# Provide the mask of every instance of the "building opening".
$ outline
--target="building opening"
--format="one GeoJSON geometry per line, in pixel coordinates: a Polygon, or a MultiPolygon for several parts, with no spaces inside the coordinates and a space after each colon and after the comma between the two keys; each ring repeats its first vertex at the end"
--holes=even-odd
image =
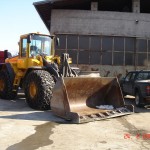
{"type": "Polygon", "coordinates": [[[73,0],[71,1],[64,1],[57,3],[57,4],[56,8],[54,4],[53,7],[55,9],[68,9],[71,10],[69,9],[73,10],[71,9],[76,10],[90,10],[91,8],[91,0],[81,0],[83,1],[75,0],[77,1],[73,0]]]}
{"type": "Polygon", "coordinates": [[[132,12],[132,0],[99,0],[98,5],[98,10],[103,11],[110,11],[125,12],[132,12]]]}
{"type": "Polygon", "coordinates": [[[150,7],[149,9],[150,4],[150,0],[140,0],[140,12],[143,13],[150,13],[150,7]]]}

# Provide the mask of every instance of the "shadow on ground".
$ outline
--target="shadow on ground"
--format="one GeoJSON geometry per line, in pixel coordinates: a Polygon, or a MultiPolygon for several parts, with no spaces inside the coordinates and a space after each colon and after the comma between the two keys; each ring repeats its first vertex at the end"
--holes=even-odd
{"type": "Polygon", "coordinates": [[[20,96],[19,94],[16,100],[6,100],[0,99],[0,118],[13,119],[27,120],[44,121],[50,121],[58,123],[66,123],[66,121],[65,120],[58,117],[52,114],[51,110],[45,111],[41,111],[35,110],[29,107],[27,103],[25,101],[25,97],[22,93],[20,96]]]}
{"type": "Polygon", "coordinates": [[[34,134],[30,135],[18,143],[15,144],[8,147],[6,150],[35,150],[41,147],[42,147],[53,144],[53,140],[50,139],[52,134],[54,133],[53,130],[58,124],[56,123],[49,122],[39,125],[35,126],[35,130],[36,132],[34,134]]]}
{"type": "MultiPolygon", "coordinates": [[[[0,111],[5,113],[1,113],[0,116],[0,118],[13,119],[29,120],[44,121],[52,121],[58,123],[70,123],[69,121],[65,121],[65,120],[58,117],[54,115],[53,114],[50,110],[48,111],[38,111],[30,108],[25,101],[25,95],[23,93],[19,93],[18,98],[15,100],[4,100],[0,99],[0,111]]],[[[135,109],[135,113],[141,113],[150,112],[150,106],[146,108],[140,108],[135,106],[135,102],[134,98],[126,97],[125,99],[125,103],[134,105],[135,109]]]]}

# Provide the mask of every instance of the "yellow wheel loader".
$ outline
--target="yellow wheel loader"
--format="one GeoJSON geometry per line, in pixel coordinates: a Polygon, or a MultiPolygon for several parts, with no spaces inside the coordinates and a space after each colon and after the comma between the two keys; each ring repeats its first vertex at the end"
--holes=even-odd
{"type": "Polygon", "coordinates": [[[108,118],[122,115],[129,114],[133,111],[133,107],[125,105],[124,101],[118,81],[116,78],[105,78],[97,77],[93,78],[87,77],[82,77],[78,76],[74,68],[70,68],[71,59],[68,54],[65,53],[60,56],[55,56],[55,52],[54,45],[59,42],[55,36],[51,36],[42,34],[34,33],[23,35],[20,37],[19,48],[19,55],[14,57],[9,58],[5,57],[5,63],[0,63],[0,98],[5,99],[13,99],[17,96],[18,88],[23,88],[26,96],[26,101],[31,108],[41,110],[46,110],[51,108],[54,114],[64,118],[67,120],[71,120],[76,123],[80,123],[108,118]]]}

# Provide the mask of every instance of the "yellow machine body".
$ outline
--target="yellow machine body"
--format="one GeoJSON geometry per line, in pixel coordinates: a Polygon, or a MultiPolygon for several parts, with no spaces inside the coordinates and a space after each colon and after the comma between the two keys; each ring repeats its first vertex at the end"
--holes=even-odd
{"type": "Polygon", "coordinates": [[[26,75],[28,69],[30,68],[34,68],[34,67],[38,69],[44,66],[43,64],[43,60],[41,56],[38,53],[34,55],[31,54],[32,49],[31,48],[32,46],[37,47],[42,51],[40,52],[44,52],[45,44],[44,46],[45,42],[47,44],[49,49],[47,50],[48,54],[48,55],[45,56],[46,61],[51,63],[56,62],[57,62],[58,65],[60,65],[60,56],[54,56],[55,52],[54,47],[55,37],[47,35],[35,33],[30,33],[28,34],[27,34],[20,36],[20,40],[18,44],[19,44],[19,55],[15,57],[9,58],[6,59],[5,62],[11,64],[12,67],[15,74],[14,85],[15,86],[19,86],[20,84],[21,79],[26,75]],[[35,36],[35,40],[33,39],[28,40],[31,35],[35,36]],[[38,47],[36,44],[37,44],[36,41],[40,43],[38,47]],[[47,38],[47,40],[42,40],[45,38],[47,38]],[[41,42],[40,40],[39,36],[40,38],[41,36],[41,42]]]}

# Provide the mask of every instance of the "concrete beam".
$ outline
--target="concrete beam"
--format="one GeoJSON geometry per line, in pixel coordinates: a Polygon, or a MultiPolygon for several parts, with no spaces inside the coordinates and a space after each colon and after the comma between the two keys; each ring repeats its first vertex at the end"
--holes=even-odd
{"type": "Polygon", "coordinates": [[[146,38],[146,37],[150,38],[150,29],[149,31],[150,23],[150,14],[134,13],[115,12],[101,11],[83,11],[77,10],[79,11],[73,10],[52,10],[51,25],[51,33],[67,33],[82,34],[111,35],[126,36],[141,37],[146,38]]]}

